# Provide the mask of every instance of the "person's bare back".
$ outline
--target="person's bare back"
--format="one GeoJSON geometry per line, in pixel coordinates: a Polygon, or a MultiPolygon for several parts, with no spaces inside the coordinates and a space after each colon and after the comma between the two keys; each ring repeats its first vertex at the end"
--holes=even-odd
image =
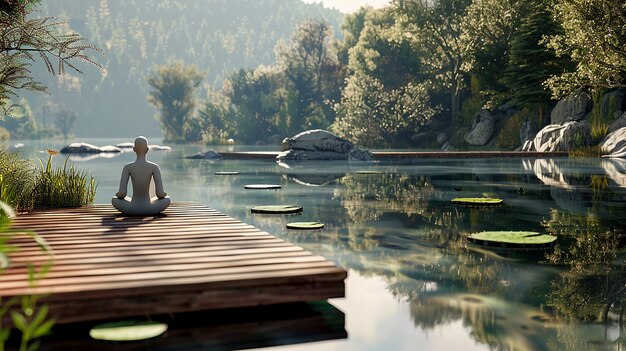
{"type": "Polygon", "coordinates": [[[120,182],[119,190],[112,199],[112,205],[121,212],[128,215],[152,215],[160,213],[168,207],[171,202],[171,200],[164,191],[162,181],[160,170],[157,164],[146,160],[146,155],[148,151],[148,143],[145,137],[140,136],[135,141],[135,147],[132,149],[137,153],[137,158],[135,162],[125,165],[122,171],[120,182]],[[157,198],[151,198],[149,192],[151,179],[154,179],[157,198]],[[127,188],[129,177],[132,182],[133,190],[133,195],[131,199],[127,197],[127,188]]]}

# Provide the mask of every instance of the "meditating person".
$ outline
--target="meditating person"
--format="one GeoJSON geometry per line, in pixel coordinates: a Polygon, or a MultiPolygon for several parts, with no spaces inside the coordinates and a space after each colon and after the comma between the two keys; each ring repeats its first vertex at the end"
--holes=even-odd
{"type": "Polygon", "coordinates": [[[140,216],[145,216],[158,214],[167,208],[171,202],[171,198],[164,192],[160,170],[157,164],[146,160],[146,155],[149,149],[147,139],[142,136],[138,136],[135,140],[133,149],[137,156],[136,161],[125,165],[122,172],[120,183],[119,190],[112,199],[112,205],[121,212],[127,215],[140,216]],[[132,181],[133,194],[132,198],[127,197],[127,188],[129,177],[132,181]],[[156,193],[156,197],[150,198],[150,184],[152,179],[154,179],[156,193]]]}

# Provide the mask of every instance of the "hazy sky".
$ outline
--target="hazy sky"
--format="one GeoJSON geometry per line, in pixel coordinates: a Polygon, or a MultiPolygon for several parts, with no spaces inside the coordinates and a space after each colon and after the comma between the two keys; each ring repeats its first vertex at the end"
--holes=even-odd
{"type": "Polygon", "coordinates": [[[344,13],[348,13],[353,12],[359,8],[363,6],[368,5],[373,7],[378,8],[382,7],[388,4],[391,0],[303,0],[304,2],[309,3],[316,3],[320,2],[324,4],[324,6],[331,8],[335,8],[339,10],[344,13]]]}

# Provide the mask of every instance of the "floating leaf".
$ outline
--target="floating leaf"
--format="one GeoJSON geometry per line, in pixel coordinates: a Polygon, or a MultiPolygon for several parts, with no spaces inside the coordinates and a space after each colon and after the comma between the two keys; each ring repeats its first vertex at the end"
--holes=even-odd
{"type": "Polygon", "coordinates": [[[503,203],[503,199],[495,198],[455,198],[450,201],[454,204],[474,206],[483,206],[498,205],[503,203]]]}
{"type": "Polygon", "coordinates": [[[93,339],[107,341],[135,341],[144,340],[156,337],[164,333],[167,329],[167,325],[162,323],[147,321],[121,321],[119,322],[107,323],[96,326],[90,330],[89,334],[93,339]]]}
{"type": "Polygon", "coordinates": [[[256,206],[251,209],[251,213],[270,214],[286,214],[299,213],[304,209],[302,207],[293,205],[273,205],[271,206],[256,206]]]}
{"type": "Polygon", "coordinates": [[[315,230],[324,228],[324,224],[319,222],[293,222],[286,225],[288,229],[307,230],[315,230]]]}
{"type": "Polygon", "coordinates": [[[271,184],[251,184],[243,186],[246,189],[257,189],[272,190],[281,189],[282,187],[281,185],[271,184]]]}
{"type": "Polygon", "coordinates": [[[487,231],[483,232],[471,234],[467,240],[474,244],[486,246],[512,248],[538,248],[551,247],[558,238],[554,236],[535,232],[521,231],[487,231]]]}

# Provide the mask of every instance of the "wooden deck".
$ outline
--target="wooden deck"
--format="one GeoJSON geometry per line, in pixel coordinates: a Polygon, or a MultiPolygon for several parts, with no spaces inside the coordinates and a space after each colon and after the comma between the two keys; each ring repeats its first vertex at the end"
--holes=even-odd
{"type": "Polygon", "coordinates": [[[109,205],[96,205],[82,208],[39,211],[19,216],[14,220],[13,228],[35,230],[52,248],[52,256],[44,254],[27,234],[18,236],[10,241],[21,248],[11,255],[11,265],[0,277],[0,298],[28,294],[46,294],[52,315],[56,315],[59,323],[63,323],[122,317],[265,305],[282,303],[323,300],[344,296],[344,283],[347,273],[324,258],[313,254],[249,225],[197,203],[173,203],[162,215],[144,218],[123,216],[109,205]],[[44,265],[51,257],[54,262],[52,270],[32,288],[27,285],[27,264],[44,265]]]}

